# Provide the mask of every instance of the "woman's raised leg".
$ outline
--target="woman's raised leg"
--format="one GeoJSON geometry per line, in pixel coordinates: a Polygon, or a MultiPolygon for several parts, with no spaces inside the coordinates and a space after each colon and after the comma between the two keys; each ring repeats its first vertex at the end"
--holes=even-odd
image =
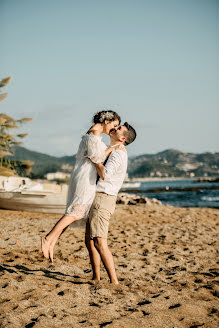
{"type": "Polygon", "coordinates": [[[66,229],[69,225],[75,221],[79,220],[80,219],[71,215],[66,214],[59,220],[48,234],[44,237],[42,237],[41,242],[41,247],[44,257],[49,258],[52,263],[53,261],[53,249],[59,237],[66,229]]]}

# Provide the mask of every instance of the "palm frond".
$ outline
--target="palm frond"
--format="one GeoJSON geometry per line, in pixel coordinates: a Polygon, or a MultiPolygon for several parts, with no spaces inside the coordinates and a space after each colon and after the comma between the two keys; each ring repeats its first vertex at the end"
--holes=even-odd
{"type": "Polygon", "coordinates": [[[5,123],[4,126],[4,128],[9,129],[17,128],[19,127],[15,124],[13,124],[5,123]]]}
{"type": "Polygon", "coordinates": [[[0,87],[3,87],[10,83],[10,82],[12,79],[12,77],[5,77],[7,78],[3,78],[0,82],[0,87]]]}
{"type": "Polygon", "coordinates": [[[3,176],[15,176],[15,172],[12,170],[4,167],[0,167],[0,175],[3,176]]]}
{"type": "Polygon", "coordinates": [[[34,162],[29,160],[26,160],[22,161],[22,167],[24,167],[26,169],[32,168],[32,167],[34,163],[34,162]]]}
{"type": "Polygon", "coordinates": [[[0,95],[0,101],[4,100],[7,96],[9,94],[7,93],[3,93],[1,94],[0,95]]]}
{"type": "Polygon", "coordinates": [[[28,122],[33,120],[33,118],[29,118],[27,117],[25,118],[24,118],[17,120],[17,122],[22,123],[28,122]]]}
{"type": "Polygon", "coordinates": [[[12,141],[11,144],[17,146],[22,145],[20,144],[24,144],[22,142],[14,141],[12,141]]]}
{"type": "Polygon", "coordinates": [[[24,138],[29,134],[25,133],[22,133],[24,134],[19,134],[16,136],[20,138],[24,138]]]}
{"type": "Polygon", "coordinates": [[[12,122],[16,122],[16,120],[6,114],[2,113],[0,113],[0,117],[1,119],[5,119],[7,121],[12,122]]]}
{"type": "Polygon", "coordinates": [[[2,158],[2,157],[11,155],[13,154],[7,151],[0,150],[0,158],[2,158]]]}

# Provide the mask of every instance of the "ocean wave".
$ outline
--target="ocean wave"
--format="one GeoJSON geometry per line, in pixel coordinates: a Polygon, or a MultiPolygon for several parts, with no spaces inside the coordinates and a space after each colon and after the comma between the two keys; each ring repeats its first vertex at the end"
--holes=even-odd
{"type": "Polygon", "coordinates": [[[209,202],[214,201],[219,201],[219,197],[217,196],[213,197],[203,196],[201,199],[205,201],[211,201],[209,202]]]}

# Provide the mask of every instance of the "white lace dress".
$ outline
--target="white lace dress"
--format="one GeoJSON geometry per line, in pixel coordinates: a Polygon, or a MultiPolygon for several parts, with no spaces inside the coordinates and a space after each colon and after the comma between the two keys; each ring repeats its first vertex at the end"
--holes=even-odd
{"type": "Polygon", "coordinates": [[[68,192],[66,209],[65,213],[76,217],[80,219],[85,219],[86,221],[91,206],[95,196],[97,175],[96,169],[94,163],[103,163],[105,159],[105,151],[107,147],[101,140],[101,136],[96,136],[91,133],[90,134],[86,134],[82,137],[76,157],[76,163],[71,175],[69,185],[68,192]]]}

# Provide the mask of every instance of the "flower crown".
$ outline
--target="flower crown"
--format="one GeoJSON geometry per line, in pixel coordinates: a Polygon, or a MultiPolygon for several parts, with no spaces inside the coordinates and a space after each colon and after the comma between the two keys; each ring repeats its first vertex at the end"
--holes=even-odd
{"type": "Polygon", "coordinates": [[[106,120],[112,121],[114,118],[114,114],[113,112],[105,111],[107,112],[102,112],[100,115],[99,122],[102,123],[106,120]]]}

